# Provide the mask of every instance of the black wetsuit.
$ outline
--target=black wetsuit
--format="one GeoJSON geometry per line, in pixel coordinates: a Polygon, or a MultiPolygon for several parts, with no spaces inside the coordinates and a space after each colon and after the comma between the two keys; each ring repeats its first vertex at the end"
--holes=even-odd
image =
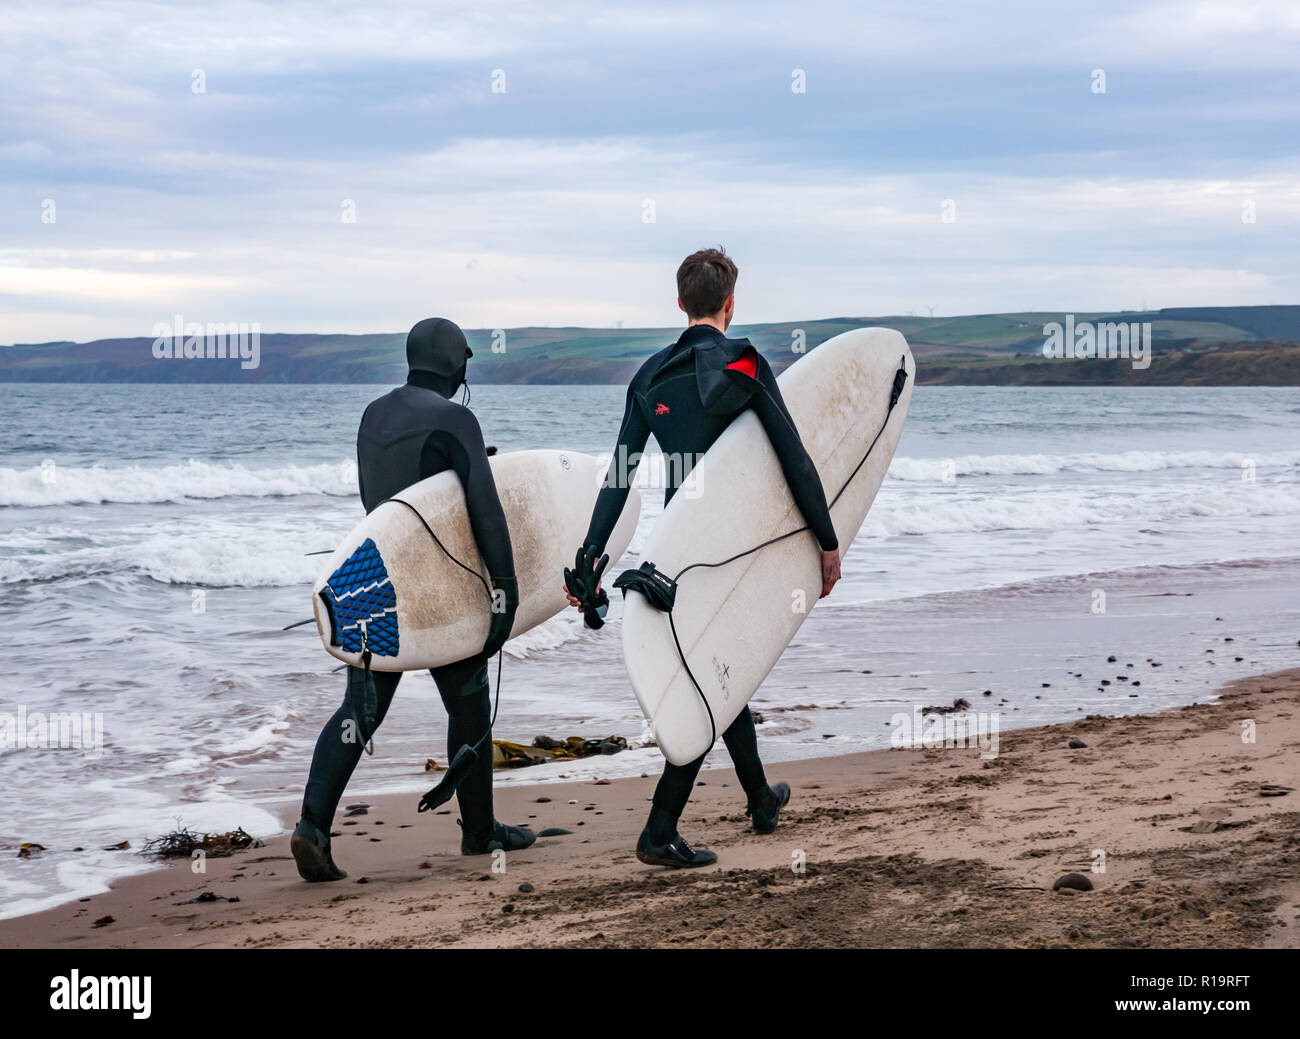
{"type": "MultiPolygon", "coordinates": [[[[448,399],[460,380],[412,370],[407,384],[372,402],[362,417],[357,440],[360,494],[367,513],[415,482],[449,469],[455,470],[465,491],[469,516],[477,547],[492,578],[514,578],[512,550],[505,518],[494,484],[480,428],[472,412],[448,399]]],[[[345,725],[354,717],[352,706],[365,673],[349,666],[344,702],[324,727],[317,742],[304,797],[303,816],[327,834],[342,793],[363,751],[360,741],[345,738],[345,725]]],[[[478,653],[461,661],[430,670],[449,716],[448,759],[463,745],[478,742],[490,725],[490,702],[486,655],[478,653]]],[[[479,837],[493,830],[491,753],[482,755],[456,789],[465,833],[479,837]]],[[[373,671],[372,676],[378,698],[378,724],[385,718],[402,673],[373,671]]]]}
{"type": "MultiPolygon", "coordinates": [[[[740,413],[751,408],[756,412],[775,451],[793,497],[816,540],[825,552],[839,548],[821,481],[786,408],[769,364],[747,340],[731,340],[711,325],[693,325],[673,345],[650,358],[631,381],[610,475],[599,495],[585,542],[602,552],[624,506],[635,469],[633,456],[641,454],[651,433],[668,459],[665,502],[669,502],[697,461],[740,413]]],[[[767,786],[751,713],[747,707],[722,734],[740,781],[752,805],[767,786]]],[[[652,820],[662,830],[651,839],[665,842],[684,808],[704,760],[703,756],[683,767],[667,763],[655,793],[652,820]]]]}

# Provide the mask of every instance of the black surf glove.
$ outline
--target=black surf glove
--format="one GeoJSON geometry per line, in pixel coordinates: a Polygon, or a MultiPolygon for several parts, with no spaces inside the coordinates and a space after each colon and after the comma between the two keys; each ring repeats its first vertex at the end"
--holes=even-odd
{"type": "Polygon", "coordinates": [[[489,633],[482,652],[487,657],[494,656],[509,638],[519,603],[517,580],[512,578],[492,578],[491,585],[493,589],[489,633]]]}
{"type": "Polygon", "coordinates": [[[603,589],[599,589],[601,577],[609,562],[608,554],[600,555],[596,546],[587,543],[576,552],[574,569],[564,568],[564,581],[570,595],[579,600],[585,623],[589,628],[600,629],[605,623],[604,619],[609,603],[608,595],[603,589]]]}

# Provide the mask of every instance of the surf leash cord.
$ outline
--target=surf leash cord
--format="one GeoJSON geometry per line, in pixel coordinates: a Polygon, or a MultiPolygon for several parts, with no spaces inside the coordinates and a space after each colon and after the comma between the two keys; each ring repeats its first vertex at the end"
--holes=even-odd
{"type": "MultiPolygon", "coordinates": [[[[475,743],[462,745],[449,764],[443,779],[422,798],[418,810],[422,812],[436,808],[451,798],[460,782],[476,762],[483,744],[490,740],[499,710],[502,669],[502,652],[498,649],[496,689],[492,714],[487,729],[475,743]]],[[[365,753],[373,754],[373,729],[377,714],[377,695],[371,675],[371,653],[363,623],[362,679],[361,706],[359,711],[349,682],[349,700],[358,734],[365,737],[365,753]]],[[[455,556],[441,541],[418,509],[403,499],[394,497],[383,500],[380,505],[391,502],[405,507],[413,513],[433,541],[448,559],[474,577],[483,585],[490,603],[494,602],[492,589],[487,579],[455,556]]],[[[313,622],[314,618],[288,625],[283,631],[313,622]]]]}
{"type": "MultiPolygon", "coordinates": [[[[710,703],[688,662],[680,641],[673,617],[678,582],[689,571],[699,568],[720,568],[809,530],[807,523],[796,529],[786,532],[717,562],[698,562],[686,565],[673,578],[659,571],[651,561],[643,562],[639,568],[625,571],[615,580],[614,587],[621,589],[625,597],[629,588],[641,592],[653,606],[667,614],[675,646],[684,669],[701,700],[709,717],[712,736],[709,747],[716,743],[718,732],[710,703]]],[[[838,502],[867,461],[885,430],[906,384],[908,376],[904,355],[894,376],[889,403],[883,421],[862,457],[828,504],[828,510],[838,502]]]]}
{"type": "MultiPolygon", "coordinates": [[[[479,739],[473,745],[463,744],[455,754],[442,779],[421,798],[418,807],[419,812],[430,811],[439,807],[450,799],[463,779],[477,761],[483,744],[490,740],[499,709],[503,651],[497,650],[497,677],[495,699],[492,716],[487,728],[479,739]]],[[[493,598],[491,585],[483,575],[463,562],[447,549],[420,512],[411,504],[402,498],[387,498],[381,505],[390,502],[402,505],[414,514],[431,538],[448,559],[480,581],[491,603],[493,598]]]]}

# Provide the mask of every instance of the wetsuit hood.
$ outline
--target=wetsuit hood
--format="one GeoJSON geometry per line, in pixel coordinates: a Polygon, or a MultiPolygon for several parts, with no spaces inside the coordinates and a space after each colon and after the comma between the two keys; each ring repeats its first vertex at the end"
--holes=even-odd
{"type": "Polygon", "coordinates": [[[465,381],[466,364],[462,363],[460,369],[454,374],[446,376],[429,371],[414,369],[408,372],[407,384],[436,392],[447,399],[451,399],[465,381]]]}
{"type": "Polygon", "coordinates": [[[429,318],[416,323],[409,332],[406,343],[408,365],[411,370],[432,372],[445,377],[451,377],[463,371],[467,360],[472,354],[464,334],[456,324],[444,318],[429,318]]]}
{"type": "Polygon", "coordinates": [[[670,356],[674,360],[683,356],[687,350],[693,354],[697,390],[702,406],[711,414],[732,414],[745,407],[757,386],[756,381],[748,374],[731,366],[741,361],[747,351],[756,350],[747,338],[733,339],[710,325],[695,325],[687,329],[679,339],[670,356]]]}

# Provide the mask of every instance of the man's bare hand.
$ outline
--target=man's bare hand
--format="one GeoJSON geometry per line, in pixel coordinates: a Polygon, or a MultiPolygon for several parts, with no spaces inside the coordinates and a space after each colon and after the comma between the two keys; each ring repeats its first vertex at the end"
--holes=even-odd
{"type": "MultiPolygon", "coordinates": [[[[581,609],[581,602],[569,592],[567,585],[564,585],[564,591],[567,599],[570,606],[581,609]]],[[[599,593],[604,582],[598,583],[596,591],[599,593]]]]}
{"type": "Polygon", "coordinates": [[[827,597],[835,585],[841,578],[841,571],[840,554],[838,550],[823,551],[821,560],[822,574],[822,588],[821,597],[827,597]]]}

